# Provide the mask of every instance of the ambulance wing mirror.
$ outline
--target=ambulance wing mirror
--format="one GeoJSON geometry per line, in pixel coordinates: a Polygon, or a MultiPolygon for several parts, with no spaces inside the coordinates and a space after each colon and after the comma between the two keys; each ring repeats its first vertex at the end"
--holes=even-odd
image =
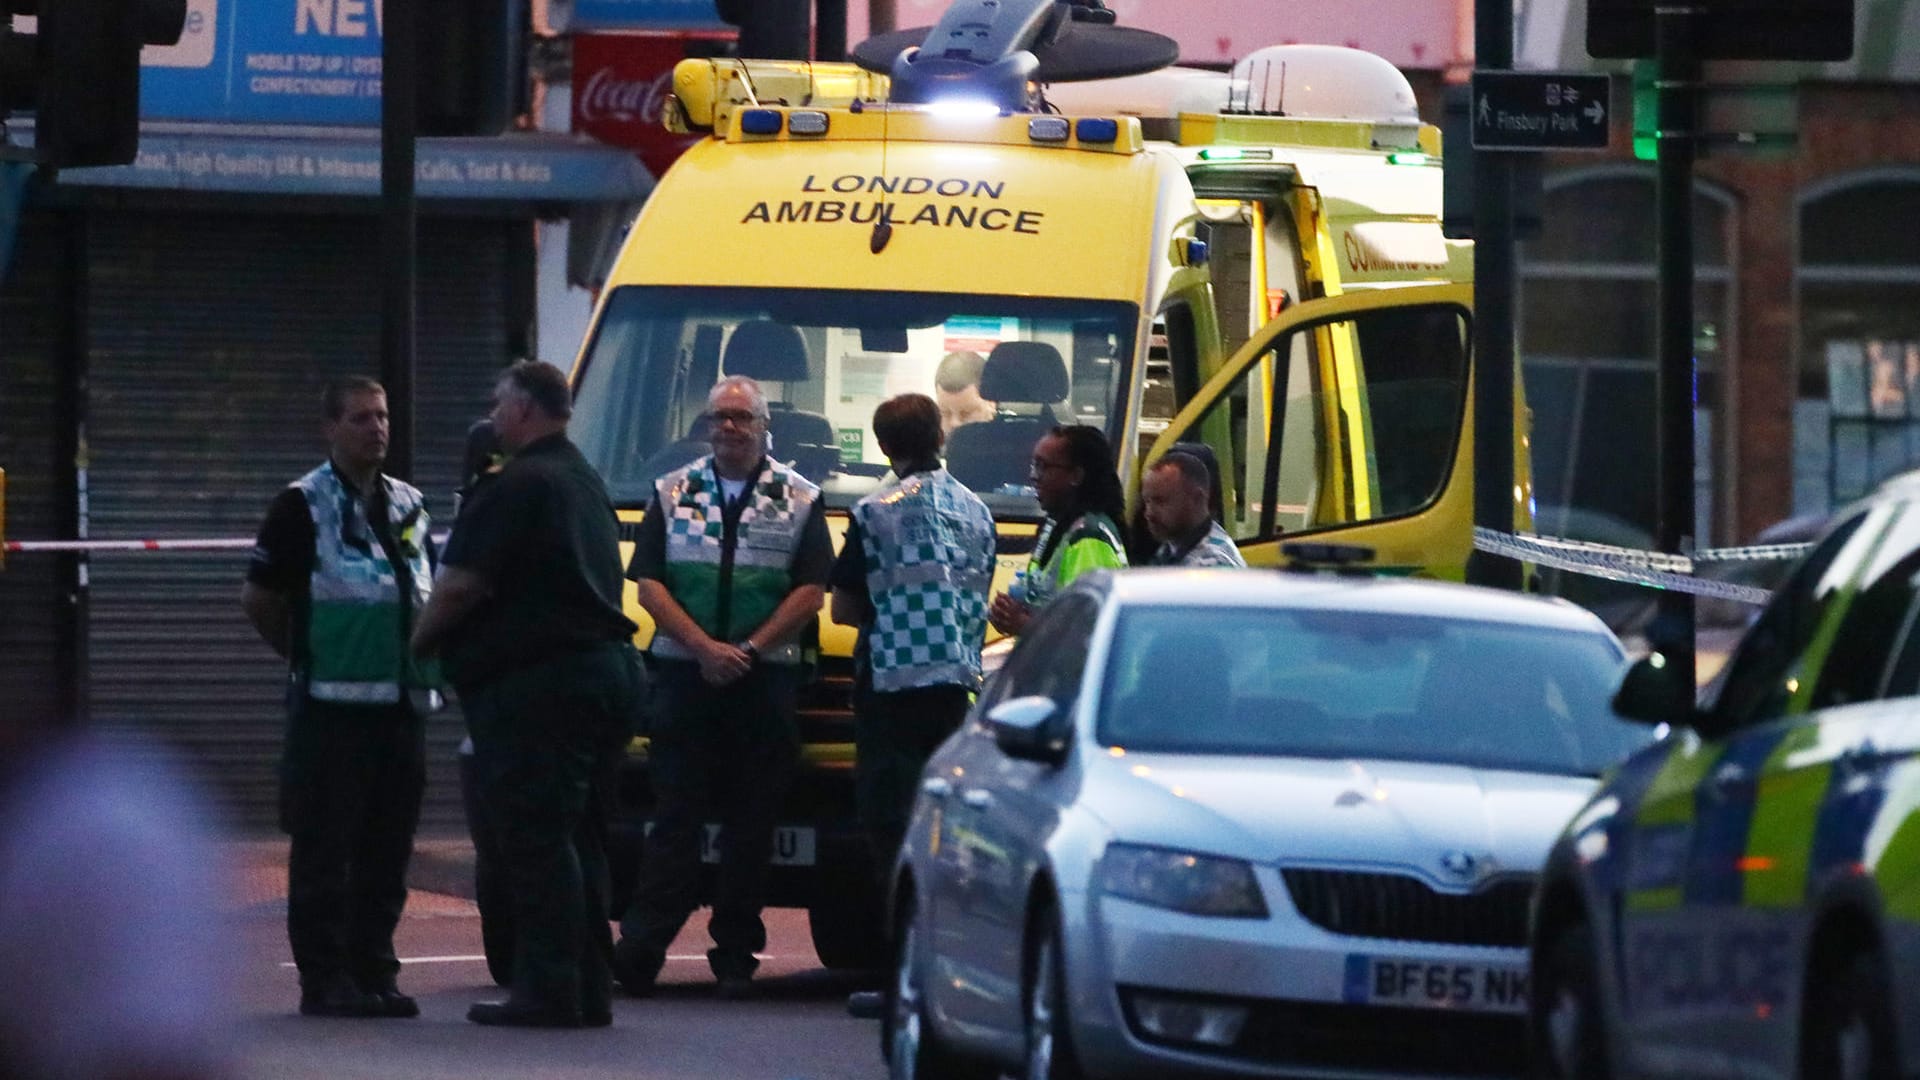
{"type": "Polygon", "coordinates": [[[1637,661],[1629,667],[1612,702],[1615,712],[1623,718],[1649,724],[1693,725],[1697,718],[1693,689],[1685,685],[1675,665],[1669,664],[1663,654],[1656,652],[1637,661]]]}

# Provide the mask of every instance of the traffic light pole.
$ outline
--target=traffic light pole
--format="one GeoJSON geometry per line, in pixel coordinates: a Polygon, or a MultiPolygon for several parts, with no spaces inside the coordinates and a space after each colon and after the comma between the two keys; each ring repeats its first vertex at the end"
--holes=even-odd
{"type": "Polygon", "coordinates": [[[401,479],[412,479],[414,461],[415,287],[417,275],[417,219],[415,195],[415,139],[417,128],[416,62],[418,27],[416,0],[385,0],[382,52],[382,157],[381,380],[386,387],[390,417],[390,443],[384,472],[401,479]]]}
{"type": "MultiPolygon", "coordinates": [[[[1513,154],[1482,151],[1473,155],[1475,306],[1474,333],[1474,524],[1503,534],[1514,531],[1514,413],[1516,290],[1513,154]]],[[[1514,41],[1512,0],[1482,0],[1475,4],[1477,70],[1506,71],[1513,67],[1514,41]]],[[[1472,583],[1517,590],[1523,585],[1519,563],[1475,550],[1468,559],[1467,578],[1472,583]]]]}
{"type": "MultiPolygon", "coordinates": [[[[1657,399],[1660,461],[1656,547],[1663,552],[1684,553],[1692,547],[1695,516],[1694,479],[1694,424],[1695,390],[1694,351],[1693,176],[1698,125],[1697,90],[1703,74],[1697,48],[1698,7],[1660,6],[1656,14],[1657,175],[1656,188],[1658,295],[1657,310],[1657,399]]],[[[1656,623],[1649,633],[1649,644],[1664,654],[1680,685],[1696,686],[1694,599],[1690,594],[1669,590],[1661,593],[1656,623]]]]}

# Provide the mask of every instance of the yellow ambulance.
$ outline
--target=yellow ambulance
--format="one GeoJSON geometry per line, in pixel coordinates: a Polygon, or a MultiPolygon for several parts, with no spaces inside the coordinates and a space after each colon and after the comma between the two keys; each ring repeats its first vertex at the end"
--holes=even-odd
{"type": "MultiPolygon", "coordinates": [[[[1441,238],[1439,133],[1418,121],[1407,80],[1386,61],[1354,50],[1286,47],[1257,54],[1233,73],[1175,75],[1145,109],[1123,99],[1142,88],[1129,80],[1074,87],[1070,79],[1145,74],[1137,47],[1118,62],[1086,62],[1110,43],[1140,46],[1140,35],[1046,0],[961,0],[940,26],[861,46],[862,65],[690,59],[676,68],[667,126],[704,135],[662,178],[625,238],[575,368],[574,440],[601,471],[631,531],[659,476],[706,453],[705,395],[721,376],[752,376],[769,395],[772,453],[819,484],[836,539],[854,502],[878,486],[888,466],[868,427],[875,405],[899,392],[929,393],[952,419],[947,467],[985,500],[1001,524],[1001,584],[1025,562],[1040,515],[1027,475],[1034,442],[1056,424],[1091,424],[1108,433],[1132,492],[1142,465],[1182,438],[1210,443],[1222,466],[1227,524],[1254,562],[1279,562],[1278,538],[1305,535],[1372,545],[1387,566],[1458,579],[1471,546],[1470,248],[1441,238]]],[[[779,831],[771,903],[810,908],[815,948],[828,967],[879,960],[876,881],[852,813],[851,632],[821,617],[801,719],[807,761],[779,831]]],[[[624,786],[634,827],[615,840],[617,876],[627,878],[649,796],[644,768],[632,768],[624,786]]],[[[652,626],[628,593],[646,645],[652,626]]]]}

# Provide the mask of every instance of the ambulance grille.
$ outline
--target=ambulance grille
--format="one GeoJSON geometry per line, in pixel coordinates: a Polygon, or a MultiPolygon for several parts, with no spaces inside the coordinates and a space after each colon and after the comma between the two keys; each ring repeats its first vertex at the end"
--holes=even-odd
{"type": "Polygon", "coordinates": [[[1525,946],[1529,901],[1534,882],[1530,876],[1507,876],[1488,882],[1470,894],[1441,893],[1411,875],[1283,867],[1282,874],[1295,907],[1305,919],[1333,933],[1349,936],[1455,944],[1516,947],[1525,946]]]}

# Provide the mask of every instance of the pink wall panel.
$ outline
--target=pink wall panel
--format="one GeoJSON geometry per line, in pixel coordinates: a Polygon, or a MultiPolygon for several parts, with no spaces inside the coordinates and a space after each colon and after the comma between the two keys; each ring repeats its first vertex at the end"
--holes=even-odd
{"type": "MultiPolygon", "coordinates": [[[[1184,59],[1199,62],[1228,62],[1268,44],[1299,42],[1348,45],[1374,51],[1399,66],[1411,69],[1442,69],[1459,60],[1456,40],[1460,29],[1458,11],[1471,9],[1459,0],[1321,0],[1317,3],[1299,3],[1288,0],[1106,0],[1122,24],[1151,29],[1173,36],[1180,42],[1184,59]]],[[[946,8],[948,0],[896,0],[900,27],[931,25],[946,8]]],[[[850,0],[850,40],[857,42],[867,36],[867,0],[850,0]]]]}

